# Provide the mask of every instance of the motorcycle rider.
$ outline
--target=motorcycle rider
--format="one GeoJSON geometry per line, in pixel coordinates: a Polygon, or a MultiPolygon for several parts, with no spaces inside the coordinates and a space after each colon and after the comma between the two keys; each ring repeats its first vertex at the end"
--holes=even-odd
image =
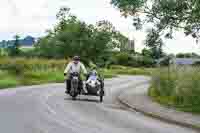
{"type": "MultiPolygon", "coordinates": [[[[73,61],[69,62],[67,66],[64,71],[64,73],[65,77],[68,73],[69,74],[67,78],[67,88],[65,89],[68,89],[64,92],[67,94],[67,93],[69,94],[71,87],[71,73],[77,72],[77,73],[81,74],[82,71],[85,75],[87,75],[87,71],[83,63],[80,62],[80,57],[78,56],[74,56],[73,59],[73,61]]],[[[79,86],[80,88],[79,87],[80,90],[83,89],[83,83],[81,79],[79,81],[79,86]]]]}

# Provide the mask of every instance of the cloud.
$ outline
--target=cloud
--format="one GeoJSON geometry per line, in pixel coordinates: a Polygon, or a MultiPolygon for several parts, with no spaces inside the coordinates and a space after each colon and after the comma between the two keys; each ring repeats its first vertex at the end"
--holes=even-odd
{"type": "MultiPolygon", "coordinates": [[[[67,6],[71,8],[71,12],[77,16],[82,20],[88,23],[95,24],[97,21],[105,19],[113,23],[115,27],[125,35],[132,39],[133,37],[136,42],[136,46],[137,50],[141,50],[144,46],[143,45],[143,41],[145,38],[145,31],[135,31],[132,25],[132,20],[121,17],[120,12],[114,8],[110,4],[110,0],[0,0],[0,15],[1,19],[0,24],[0,40],[5,39],[11,38],[14,34],[18,34],[25,35],[30,34],[36,36],[40,36],[44,34],[47,29],[52,28],[56,21],[55,16],[61,6],[67,6]]],[[[179,33],[176,35],[178,39],[170,40],[165,41],[168,47],[165,51],[175,52],[186,51],[198,51],[197,45],[195,43],[191,38],[185,38],[183,34],[179,33]]]]}
{"type": "MultiPolygon", "coordinates": [[[[49,9],[43,5],[47,5],[48,0],[1,0],[0,3],[0,13],[1,19],[0,30],[1,34],[5,33],[6,34],[11,34],[15,33],[16,34],[37,33],[38,35],[42,35],[45,31],[45,30],[50,28],[55,21],[55,14],[49,14],[48,10],[49,9]]],[[[3,38],[2,38],[0,35],[0,39],[5,39],[3,38]]]]}
{"type": "Polygon", "coordinates": [[[9,5],[10,5],[11,9],[11,12],[13,15],[14,16],[19,14],[19,11],[15,3],[15,1],[11,0],[7,0],[9,5]]]}
{"type": "Polygon", "coordinates": [[[0,12],[1,20],[0,31],[3,32],[29,32],[43,32],[47,29],[52,27],[52,24],[56,23],[55,16],[57,12],[61,6],[67,6],[71,8],[71,12],[78,16],[81,19],[87,22],[87,23],[91,23],[94,24],[99,20],[105,19],[110,21],[121,31],[128,36],[131,31],[129,26],[131,21],[130,20],[128,25],[128,21],[121,17],[120,18],[120,13],[113,8],[112,8],[110,4],[110,0],[86,0],[82,1],[78,0],[50,0],[52,1],[44,0],[1,0],[0,3],[0,12]]]}

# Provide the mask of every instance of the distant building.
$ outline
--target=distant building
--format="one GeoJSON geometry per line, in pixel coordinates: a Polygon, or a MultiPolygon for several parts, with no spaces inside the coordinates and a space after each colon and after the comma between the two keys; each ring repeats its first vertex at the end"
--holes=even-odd
{"type": "Polygon", "coordinates": [[[120,49],[122,51],[130,51],[135,52],[135,41],[133,40],[129,40],[127,44],[122,46],[120,49]]]}
{"type": "MultiPolygon", "coordinates": [[[[36,43],[37,39],[31,36],[28,36],[23,39],[20,39],[19,42],[20,46],[23,47],[34,47],[32,46],[36,43]]],[[[0,48],[6,48],[14,45],[15,41],[16,40],[8,40],[6,41],[4,40],[0,42],[0,48]]]]}
{"type": "Polygon", "coordinates": [[[177,65],[192,65],[196,63],[196,62],[200,62],[200,58],[172,58],[171,61],[172,64],[177,65]]]}
{"type": "Polygon", "coordinates": [[[25,46],[29,47],[34,45],[36,41],[36,39],[35,38],[31,36],[28,36],[26,37],[22,40],[20,40],[20,44],[23,46],[25,46]]]}
{"type": "Polygon", "coordinates": [[[128,44],[128,48],[127,46],[128,50],[130,50],[135,52],[135,41],[133,40],[129,40],[128,44]]]}

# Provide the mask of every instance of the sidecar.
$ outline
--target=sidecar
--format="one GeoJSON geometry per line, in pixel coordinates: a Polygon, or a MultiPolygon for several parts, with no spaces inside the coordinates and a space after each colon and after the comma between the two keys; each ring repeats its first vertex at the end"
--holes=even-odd
{"type": "Polygon", "coordinates": [[[100,102],[103,102],[103,96],[105,95],[104,90],[104,79],[99,79],[92,81],[88,83],[85,83],[85,88],[87,91],[87,93],[83,93],[83,95],[94,96],[99,96],[100,100],[100,102]]]}

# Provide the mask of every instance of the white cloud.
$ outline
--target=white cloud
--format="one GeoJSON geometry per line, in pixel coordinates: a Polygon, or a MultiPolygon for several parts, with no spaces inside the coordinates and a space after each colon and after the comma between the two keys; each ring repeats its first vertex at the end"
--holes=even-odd
{"type": "Polygon", "coordinates": [[[55,17],[56,13],[62,5],[63,6],[67,6],[71,8],[71,12],[78,16],[81,19],[87,22],[87,23],[91,23],[93,24],[100,20],[105,19],[110,21],[116,26],[118,30],[122,31],[125,35],[129,36],[133,29],[131,27],[131,20],[127,20],[121,17],[119,12],[110,5],[110,0],[86,0],[82,1],[78,0],[50,0],[52,1],[44,0],[1,0],[0,3],[0,15],[2,19],[0,27],[0,31],[3,32],[13,32],[20,33],[35,32],[42,33],[47,29],[52,27],[52,24],[56,23],[55,22],[55,17]]]}
{"type": "MultiPolygon", "coordinates": [[[[132,20],[121,17],[120,12],[118,11],[110,5],[110,0],[0,0],[0,15],[1,19],[0,24],[0,39],[7,39],[11,37],[15,34],[25,35],[29,34],[37,36],[43,35],[46,29],[52,28],[56,21],[55,16],[57,12],[61,6],[67,6],[71,8],[71,12],[76,15],[82,20],[87,21],[85,22],[94,24],[98,21],[104,19],[111,21],[117,29],[121,31],[125,35],[136,40],[136,49],[141,50],[144,46],[142,45],[145,38],[145,33],[140,31],[135,31],[132,25],[132,20]]],[[[177,34],[177,40],[171,40],[165,41],[168,47],[167,51],[173,52],[177,52],[186,51],[184,52],[193,51],[198,51],[197,46],[194,41],[190,38],[186,38],[181,34],[177,34]]]]}
{"type": "Polygon", "coordinates": [[[176,32],[174,36],[174,39],[170,40],[166,40],[165,43],[166,47],[165,45],[165,52],[166,50],[169,54],[170,52],[173,53],[182,53],[191,52],[195,52],[200,54],[200,44],[196,44],[196,40],[190,36],[185,36],[183,32],[176,32]]]}
{"type": "Polygon", "coordinates": [[[50,25],[55,22],[52,21],[53,15],[52,15],[48,13],[48,9],[43,7],[44,3],[45,5],[46,0],[2,0],[4,1],[0,1],[0,15],[1,19],[0,30],[2,32],[14,32],[18,33],[37,32],[43,32],[46,30],[44,29],[50,28],[50,25]]]}

